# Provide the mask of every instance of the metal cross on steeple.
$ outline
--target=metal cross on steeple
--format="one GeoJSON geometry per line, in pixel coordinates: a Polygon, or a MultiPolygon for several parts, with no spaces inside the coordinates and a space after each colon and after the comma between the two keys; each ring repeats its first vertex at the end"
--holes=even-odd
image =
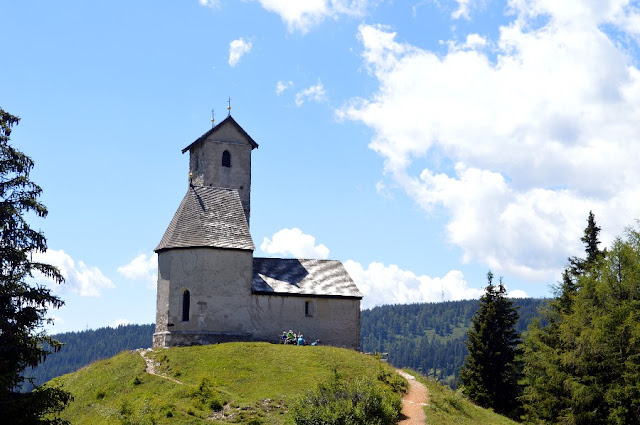
{"type": "Polygon", "coordinates": [[[211,110],[212,115],[211,118],[211,123],[213,129],[214,126],[215,119],[214,116],[214,109],[211,110]]]}
{"type": "Polygon", "coordinates": [[[228,112],[228,116],[230,116],[231,107],[230,100],[230,96],[228,99],[228,108],[227,106],[228,112]]]}

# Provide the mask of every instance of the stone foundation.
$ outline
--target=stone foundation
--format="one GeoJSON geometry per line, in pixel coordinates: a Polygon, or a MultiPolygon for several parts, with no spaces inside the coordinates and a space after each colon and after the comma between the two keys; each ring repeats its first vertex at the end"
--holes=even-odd
{"type": "Polygon", "coordinates": [[[259,341],[250,334],[246,333],[216,332],[192,331],[182,331],[170,332],[166,331],[164,332],[158,332],[153,334],[153,348],[163,348],[175,346],[182,346],[203,345],[230,342],[244,342],[259,341]]]}

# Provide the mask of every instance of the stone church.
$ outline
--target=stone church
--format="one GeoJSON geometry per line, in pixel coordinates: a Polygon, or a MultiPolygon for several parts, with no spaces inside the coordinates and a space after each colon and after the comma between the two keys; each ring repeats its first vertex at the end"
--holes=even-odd
{"type": "Polygon", "coordinates": [[[189,187],[157,248],[158,266],[156,324],[152,346],[162,347],[235,341],[279,341],[282,332],[290,329],[303,333],[307,341],[320,340],[322,344],[360,349],[360,302],[362,295],[340,261],[305,259],[253,258],[255,248],[249,229],[251,181],[251,153],[259,146],[230,115],[181,151],[189,153],[189,187]]]}

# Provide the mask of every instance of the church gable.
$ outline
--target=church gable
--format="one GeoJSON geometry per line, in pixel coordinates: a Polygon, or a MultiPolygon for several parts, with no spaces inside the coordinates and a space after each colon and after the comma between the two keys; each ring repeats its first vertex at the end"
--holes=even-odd
{"type": "Polygon", "coordinates": [[[258,294],[277,295],[313,296],[361,299],[362,295],[340,261],[330,260],[295,259],[265,258],[254,258],[253,265],[252,291],[258,294]]]}
{"type": "Polygon", "coordinates": [[[238,144],[246,144],[252,147],[250,149],[258,148],[258,145],[234,119],[229,115],[227,118],[201,136],[188,146],[183,149],[182,154],[190,150],[207,140],[215,142],[220,142],[238,144]]]}
{"type": "Polygon", "coordinates": [[[254,251],[254,246],[240,198],[236,190],[230,189],[191,185],[176,212],[160,243],[156,248],[156,252],[172,248],[181,248],[204,247],[249,250],[254,251]]]}

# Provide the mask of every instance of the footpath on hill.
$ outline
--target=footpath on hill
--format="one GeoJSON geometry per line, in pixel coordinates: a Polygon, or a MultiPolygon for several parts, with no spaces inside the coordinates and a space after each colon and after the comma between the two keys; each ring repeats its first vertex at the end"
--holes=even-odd
{"type": "Polygon", "coordinates": [[[146,365],[145,372],[172,381],[181,385],[183,385],[183,382],[177,380],[157,372],[157,368],[160,366],[152,359],[146,356],[148,352],[153,351],[150,347],[145,349],[137,349],[132,351],[138,352],[142,357],[145,361],[146,365]]]}
{"type": "Polygon", "coordinates": [[[403,419],[397,424],[402,425],[425,425],[426,417],[424,411],[424,406],[428,404],[428,393],[426,387],[415,379],[415,377],[401,370],[397,369],[397,373],[404,377],[409,382],[409,387],[408,391],[403,398],[402,405],[402,413],[403,419]]]}
{"type": "MultiPolygon", "coordinates": [[[[409,387],[407,392],[402,399],[402,418],[398,425],[422,425],[426,422],[426,417],[424,412],[424,408],[428,403],[429,398],[427,389],[424,385],[416,380],[415,377],[397,368],[396,372],[408,380],[409,387]]],[[[158,364],[152,359],[146,356],[153,349],[137,349],[132,351],[139,353],[146,363],[146,372],[153,375],[172,381],[179,384],[184,384],[177,380],[157,372],[158,364]]]]}

